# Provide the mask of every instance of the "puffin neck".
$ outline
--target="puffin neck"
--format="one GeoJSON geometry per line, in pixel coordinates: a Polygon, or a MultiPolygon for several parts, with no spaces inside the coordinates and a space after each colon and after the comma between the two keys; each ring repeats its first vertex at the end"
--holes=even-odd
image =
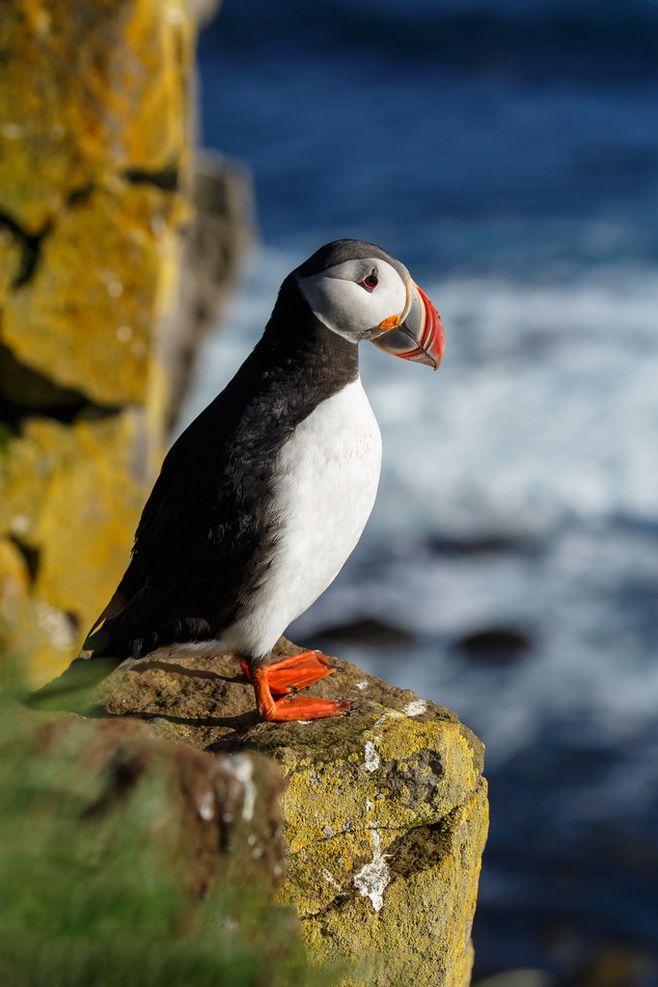
{"type": "Polygon", "coordinates": [[[257,349],[270,368],[274,365],[302,373],[309,382],[315,382],[324,391],[335,392],[358,378],[359,370],[358,346],[329,329],[314,315],[301,295],[293,278],[289,276],[283,283],[273,311],[257,349]]]}

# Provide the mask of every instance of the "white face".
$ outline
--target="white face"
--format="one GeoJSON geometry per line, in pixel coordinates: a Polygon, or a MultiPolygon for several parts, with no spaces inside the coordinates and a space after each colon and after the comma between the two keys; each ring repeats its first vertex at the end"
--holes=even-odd
{"type": "Polygon", "coordinates": [[[365,258],[356,260],[350,260],[329,268],[319,274],[298,279],[302,294],[316,317],[331,330],[355,343],[363,339],[372,339],[382,333],[381,323],[394,317],[401,317],[405,311],[408,295],[407,283],[399,272],[382,258],[365,258]]]}

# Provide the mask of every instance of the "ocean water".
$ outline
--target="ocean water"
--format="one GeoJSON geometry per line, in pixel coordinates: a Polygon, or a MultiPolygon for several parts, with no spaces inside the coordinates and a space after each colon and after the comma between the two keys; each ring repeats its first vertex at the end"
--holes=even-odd
{"type": "Polygon", "coordinates": [[[283,276],[321,243],[342,235],[374,240],[401,258],[434,300],[445,322],[447,347],[440,372],[390,359],[372,346],[362,352],[362,377],[383,431],[384,461],[379,500],[361,543],[335,584],[292,630],[299,641],[318,644],[453,708],[486,741],[493,816],[475,932],[478,975],[529,965],[546,971],[549,983],[596,983],[611,947],[627,957],[619,984],[658,985],[658,208],[658,4],[499,0],[496,5],[471,0],[305,4],[226,0],[220,17],[201,39],[201,73],[204,141],[246,162],[253,170],[262,238],[219,332],[209,340],[185,414],[187,421],[225,384],[260,334],[283,276]],[[467,640],[480,631],[506,631],[497,648],[491,636],[478,650],[467,640]]]}

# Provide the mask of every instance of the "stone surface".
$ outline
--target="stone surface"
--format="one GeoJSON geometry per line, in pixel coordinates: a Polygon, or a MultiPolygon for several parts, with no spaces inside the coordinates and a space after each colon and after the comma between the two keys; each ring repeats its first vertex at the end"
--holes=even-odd
{"type": "Polygon", "coordinates": [[[181,280],[178,301],[165,319],[161,334],[161,353],[167,372],[170,410],[168,424],[173,427],[196,365],[201,343],[208,332],[217,326],[222,308],[234,286],[245,254],[254,237],[254,227],[251,179],[244,167],[216,152],[200,151],[197,157],[192,187],[193,219],[187,226],[182,251],[182,266],[185,273],[181,280]]]}
{"type": "Polygon", "coordinates": [[[68,615],[58,610],[46,602],[34,597],[31,592],[31,573],[23,551],[10,538],[0,538],[0,653],[3,659],[0,665],[0,679],[4,679],[4,672],[9,671],[10,678],[23,678],[22,672],[29,663],[40,669],[41,677],[34,678],[34,684],[38,684],[54,675],[70,657],[75,642],[76,630],[68,615]]]}
{"type": "MultiPolygon", "coordinates": [[[[102,686],[98,697],[106,713],[118,716],[129,713],[145,717],[156,736],[183,741],[208,751],[255,751],[272,755],[279,762],[288,781],[282,803],[290,871],[278,894],[281,901],[294,904],[303,921],[306,940],[317,960],[346,960],[357,965],[345,984],[409,984],[463,987],[469,983],[472,958],[470,934],[487,823],[486,784],[482,776],[482,745],[451,712],[387,684],[340,660],[337,672],[308,690],[316,695],[350,700],[354,708],[349,718],[285,724],[257,723],[252,690],[232,656],[177,656],[174,649],[161,649],[140,665],[116,671],[102,686]]],[[[296,647],[282,641],[281,654],[293,653],[296,647]]]]}
{"type": "Polygon", "coordinates": [[[0,223],[0,305],[2,305],[10,290],[19,277],[23,259],[23,246],[18,236],[10,229],[0,223]]]}
{"type": "Polygon", "coordinates": [[[1,208],[28,234],[40,233],[59,215],[73,193],[100,184],[108,174],[131,170],[154,174],[184,166],[190,157],[188,89],[193,54],[194,22],[185,0],[20,0],[3,6],[0,21],[0,55],[4,73],[0,89],[0,186],[4,202],[1,208]]]}
{"type": "Polygon", "coordinates": [[[221,872],[224,880],[232,878],[240,884],[262,879],[271,886],[279,882],[284,871],[284,852],[279,802],[283,782],[280,771],[272,760],[255,754],[216,756],[196,750],[186,744],[174,744],[153,738],[143,723],[136,719],[85,722],[74,716],[54,721],[42,734],[40,746],[45,753],[52,745],[67,743],[73,755],[84,757],[84,771],[90,770],[105,780],[104,790],[96,795],[96,805],[109,807],[154,771],[164,775],[168,784],[168,802],[176,807],[181,831],[171,839],[187,890],[196,895],[206,891],[221,872]],[[80,743],[80,728],[85,741],[80,743]]]}
{"type": "Polygon", "coordinates": [[[274,761],[256,754],[214,755],[153,737],[138,719],[88,720],[70,714],[35,712],[1,692],[0,697],[0,875],[0,948],[3,984],[21,985],[52,984],[80,987],[94,984],[152,987],[317,987],[336,982],[311,971],[302,948],[299,922],[292,909],[277,907],[272,900],[273,887],[281,881],[283,857],[279,800],[283,776],[274,761]]]}
{"type": "Polygon", "coordinates": [[[59,386],[77,391],[93,403],[113,407],[129,403],[146,404],[153,375],[158,373],[156,327],[175,290],[174,272],[178,246],[177,230],[184,213],[181,199],[156,187],[116,180],[111,187],[96,189],[68,206],[41,245],[38,261],[31,277],[8,295],[0,328],[0,339],[20,363],[47,376],[59,386]]]}
{"type": "MultiPolygon", "coordinates": [[[[134,530],[145,495],[145,482],[150,475],[140,450],[145,448],[143,413],[134,410],[96,419],[78,421],[71,426],[46,418],[27,418],[19,431],[0,445],[0,536],[13,539],[0,559],[0,582],[16,571],[15,555],[20,545],[33,570],[26,573],[21,585],[35,600],[31,612],[37,640],[33,656],[31,682],[36,685],[48,680],[68,662],[103,603],[111,595],[128,558],[134,530]]],[[[4,650],[16,650],[27,661],[33,636],[25,633],[25,612],[11,622],[20,632],[17,637],[8,631],[4,650]]]]}
{"type": "MultiPolygon", "coordinates": [[[[284,848],[279,800],[283,784],[282,772],[272,760],[257,754],[214,755],[153,737],[143,722],[133,718],[117,720],[86,720],[75,715],[36,713],[3,701],[3,712],[12,724],[12,731],[3,730],[0,747],[7,758],[20,757],[34,777],[32,795],[38,790],[41,812],[53,812],[53,798],[76,808],[78,835],[92,843],[95,830],[101,846],[108,836],[103,820],[114,814],[119,824],[113,831],[121,833],[121,812],[130,820],[130,800],[139,799],[151,821],[149,836],[168,848],[161,862],[186,891],[190,907],[219,880],[234,890],[260,884],[269,894],[284,874],[284,848]],[[21,749],[17,756],[16,737],[21,737],[21,749]],[[32,767],[40,760],[41,774],[32,767]]],[[[95,864],[109,871],[113,865],[113,855],[106,848],[95,864]]],[[[40,809],[28,798],[24,798],[25,816],[40,809]]]]}

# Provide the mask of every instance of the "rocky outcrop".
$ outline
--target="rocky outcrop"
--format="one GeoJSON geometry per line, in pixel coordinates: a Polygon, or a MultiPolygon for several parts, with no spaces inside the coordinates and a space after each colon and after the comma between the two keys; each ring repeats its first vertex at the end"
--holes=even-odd
{"type": "Polygon", "coordinates": [[[170,985],[239,984],[248,987],[308,987],[310,981],[297,918],[291,910],[272,904],[272,890],[281,880],[284,868],[279,801],[282,773],[272,760],[257,754],[216,755],[155,738],[138,719],[85,720],[77,716],[29,712],[0,694],[0,754],[4,772],[0,795],[0,869],[3,892],[0,901],[0,950],[3,983],[87,985],[91,983],[170,985]]]}
{"type": "Polygon", "coordinates": [[[68,758],[75,768],[70,775],[93,773],[100,781],[88,806],[81,806],[81,815],[90,814],[98,817],[154,778],[159,778],[163,784],[162,801],[168,801],[167,814],[178,822],[179,830],[169,836],[175,852],[178,874],[186,891],[196,896],[208,891],[219,877],[226,882],[228,873],[241,882],[257,881],[271,887],[279,883],[285,869],[279,803],[283,782],[280,771],[272,760],[257,754],[240,753],[216,757],[188,746],[155,739],[139,720],[85,722],[74,716],[56,719],[35,735],[34,740],[42,756],[68,748],[68,758]]]}
{"type": "MultiPolygon", "coordinates": [[[[482,746],[450,711],[390,685],[341,660],[336,673],[312,688],[315,695],[350,699],[353,709],[350,718],[287,724],[259,723],[254,713],[253,692],[230,655],[181,659],[163,648],[143,664],[115,672],[102,687],[99,700],[106,715],[143,717],[155,735],[213,752],[255,752],[269,754],[278,761],[288,782],[281,801],[288,855],[288,874],[278,893],[280,901],[294,905],[303,922],[306,941],[316,959],[347,962],[351,971],[344,983],[370,985],[409,984],[463,987],[469,983],[472,958],[470,933],[487,822],[486,784],[482,776],[482,746]]],[[[296,647],[282,641],[281,653],[293,653],[296,647]]]]}
{"type": "Polygon", "coordinates": [[[35,685],[63,669],[123,573],[137,519],[163,454],[166,438],[188,384],[200,336],[216,316],[249,235],[248,184],[241,169],[216,158],[194,160],[196,17],[208,17],[209,4],[174,0],[18,0],[0,10],[0,418],[0,648],[21,659],[35,685]]]}

